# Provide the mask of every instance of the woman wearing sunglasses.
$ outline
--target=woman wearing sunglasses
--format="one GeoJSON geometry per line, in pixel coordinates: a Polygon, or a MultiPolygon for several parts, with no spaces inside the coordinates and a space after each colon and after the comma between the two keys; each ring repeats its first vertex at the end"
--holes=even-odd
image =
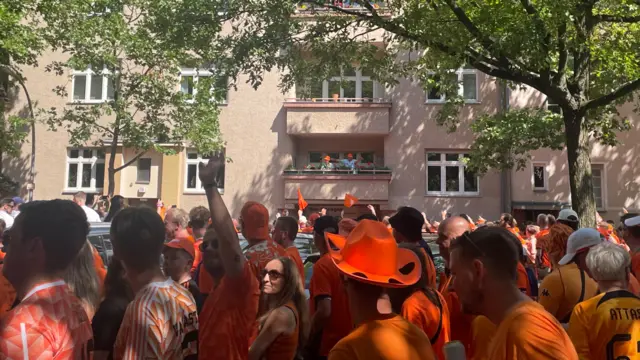
{"type": "Polygon", "coordinates": [[[299,356],[300,351],[303,347],[307,337],[308,313],[306,299],[298,271],[294,262],[289,257],[281,257],[268,262],[262,273],[262,292],[261,296],[262,308],[266,310],[258,319],[260,330],[259,334],[249,351],[249,360],[269,360],[273,359],[292,360],[299,356]]]}

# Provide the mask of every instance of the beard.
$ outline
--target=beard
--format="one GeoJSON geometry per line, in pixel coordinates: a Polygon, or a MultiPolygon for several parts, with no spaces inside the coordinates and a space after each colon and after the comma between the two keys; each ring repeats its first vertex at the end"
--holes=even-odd
{"type": "Polygon", "coordinates": [[[485,300],[485,295],[478,289],[473,289],[469,291],[469,295],[466,299],[461,299],[461,304],[463,313],[473,315],[482,315],[480,309],[485,300]]]}

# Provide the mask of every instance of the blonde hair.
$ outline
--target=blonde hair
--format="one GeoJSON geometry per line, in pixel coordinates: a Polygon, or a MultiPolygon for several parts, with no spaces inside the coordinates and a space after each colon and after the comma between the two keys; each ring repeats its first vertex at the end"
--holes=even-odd
{"type": "Polygon", "coordinates": [[[183,228],[187,228],[189,224],[189,219],[190,221],[189,215],[185,210],[178,208],[172,208],[167,211],[166,215],[171,214],[173,223],[178,224],[183,228]]]}
{"type": "Polygon", "coordinates": [[[618,245],[606,241],[597,245],[590,249],[586,259],[586,263],[593,277],[597,281],[620,281],[627,282],[627,276],[631,262],[631,258],[628,252],[618,245]]]}

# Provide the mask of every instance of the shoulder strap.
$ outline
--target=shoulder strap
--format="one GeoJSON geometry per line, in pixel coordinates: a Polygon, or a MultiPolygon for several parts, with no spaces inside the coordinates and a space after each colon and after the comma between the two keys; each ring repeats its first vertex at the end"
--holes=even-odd
{"type": "MultiPolygon", "coordinates": [[[[439,311],[439,319],[438,326],[435,333],[434,332],[434,336],[430,338],[430,342],[433,346],[437,341],[438,339],[442,329],[443,315],[443,309],[439,294],[435,292],[435,298],[437,299],[437,303],[435,305],[438,307],[439,311]]],[[[427,289],[427,291],[432,291],[432,289],[427,289]]]]}
{"type": "Polygon", "coordinates": [[[576,305],[584,301],[585,294],[586,288],[586,282],[585,273],[581,268],[580,270],[581,288],[581,292],[579,298],[576,303],[571,309],[567,315],[561,319],[560,323],[568,323],[570,320],[573,309],[576,305]]]}

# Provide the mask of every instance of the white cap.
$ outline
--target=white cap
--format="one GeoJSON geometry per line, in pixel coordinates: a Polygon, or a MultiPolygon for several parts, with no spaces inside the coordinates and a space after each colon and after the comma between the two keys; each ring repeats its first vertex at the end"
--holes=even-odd
{"type": "Polygon", "coordinates": [[[577,253],[584,249],[587,249],[596,245],[600,244],[602,241],[600,234],[597,230],[590,228],[581,228],[570,235],[568,239],[567,248],[567,252],[565,256],[557,263],[560,265],[565,265],[571,262],[574,258],[577,253]]]}
{"type": "Polygon", "coordinates": [[[625,220],[624,223],[625,226],[630,227],[640,226],[640,216],[634,216],[636,217],[632,217],[625,220]]]}
{"type": "Polygon", "coordinates": [[[573,209],[569,208],[567,209],[563,209],[561,210],[557,219],[558,220],[578,221],[579,219],[578,215],[573,209]],[[574,219],[569,218],[574,216],[574,219]]]}

